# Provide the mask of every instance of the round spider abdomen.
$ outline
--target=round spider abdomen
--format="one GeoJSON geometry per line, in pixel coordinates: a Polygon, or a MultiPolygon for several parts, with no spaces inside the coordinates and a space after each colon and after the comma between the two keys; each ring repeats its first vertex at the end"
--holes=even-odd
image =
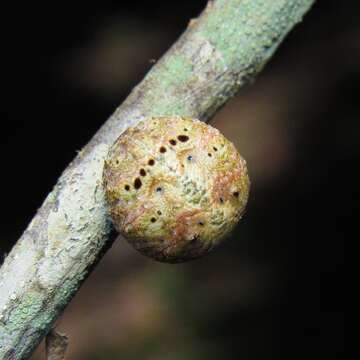
{"type": "Polygon", "coordinates": [[[182,262],[202,256],[221,243],[234,228],[244,212],[248,198],[250,183],[245,162],[232,143],[228,140],[216,129],[202,122],[189,118],[173,116],[151,118],[127,129],[112,146],[105,164],[103,176],[106,196],[109,206],[109,211],[116,229],[140,252],[157,260],[165,262],[182,262]]]}

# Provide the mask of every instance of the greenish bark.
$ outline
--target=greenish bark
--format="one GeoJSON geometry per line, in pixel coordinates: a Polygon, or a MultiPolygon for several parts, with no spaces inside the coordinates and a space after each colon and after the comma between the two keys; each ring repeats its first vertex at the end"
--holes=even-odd
{"type": "Polygon", "coordinates": [[[26,359],[30,355],[79,288],[84,279],[111,243],[111,227],[106,208],[101,180],[103,162],[110,145],[126,128],[147,117],[159,115],[180,115],[206,120],[243,85],[253,78],[266,63],[287,34],[309,9],[315,0],[218,0],[210,3],[199,18],[191,21],[187,30],[139,84],[65,171],[24,233],[6,259],[0,271],[0,359],[26,359]]]}

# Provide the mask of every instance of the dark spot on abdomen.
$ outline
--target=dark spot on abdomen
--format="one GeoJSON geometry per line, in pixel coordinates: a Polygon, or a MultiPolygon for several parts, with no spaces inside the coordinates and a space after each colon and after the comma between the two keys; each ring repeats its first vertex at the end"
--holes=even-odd
{"type": "Polygon", "coordinates": [[[190,138],[186,135],[180,135],[177,137],[179,141],[184,142],[188,141],[189,139],[190,138]]]}
{"type": "Polygon", "coordinates": [[[140,179],[141,178],[136,178],[134,182],[134,187],[135,189],[139,189],[142,185],[142,183],[140,179]]]}

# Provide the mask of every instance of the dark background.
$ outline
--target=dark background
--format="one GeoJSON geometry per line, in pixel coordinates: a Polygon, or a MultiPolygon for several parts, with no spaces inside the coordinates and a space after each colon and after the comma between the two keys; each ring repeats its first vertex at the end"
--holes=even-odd
{"type": "MultiPolygon", "coordinates": [[[[144,258],[122,241],[116,243],[84,285],[59,321],[58,329],[70,336],[68,359],[257,359],[343,359],[344,343],[344,253],[345,231],[358,217],[356,198],[359,192],[356,178],[360,154],[358,143],[359,136],[360,30],[359,18],[360,4],[355,1],[323,1],[318,2],[302,23],[292,32],[254,84],[244,89],[217,114],[212,123],[234,142],[248,162],[252,183],[252,191],[247,213],[234,237],[216,252],[200,260],[180,265],[163,265],[144,258]]],[[[64,168],[151,67],[151,59],[158,59],[184,30],[190,18],[197,16],[207,2],[198,0],[184,2],[146,1],[85,3],[81,8],[73,5],[23,6],[2,11],[1,18],[1,161],[1,225],[0,250],[4,257],[21,234],[64,168]]],[[[33,359],[44,359],[44,349],[41,345],[33,359]]]]}

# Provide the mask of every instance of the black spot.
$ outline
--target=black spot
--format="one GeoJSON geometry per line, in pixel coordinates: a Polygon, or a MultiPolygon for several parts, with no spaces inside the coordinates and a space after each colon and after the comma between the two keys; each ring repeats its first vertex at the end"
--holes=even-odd
{"type": "Polygon", "coordinates": [[[177,137],[179,141],[184,142],[188,141],[189,139],[190,138],[186,135],[180,135],[177,137]]]}
{"type": "Polygon", "coordinates": [[[217,147],[214,146],[213,149],[214,151],[218,151],[217,147]]]}
{"type": "Polygon", "coordinates": [[[162,215],[162,213],[159,209],[157,212],[158,215],[162,215]]]}
{"type": "Polygon", "coordinates": [[[175,141],[177,140],[171,139],[170,138],[169,143],[172,145],[176,145],[177,142],[175,141]]]}
{"type": "Polygon", "coordinates": [[[238,197],[239,196],[239,192],[233,192],[233,196],[238,197]]]}
{"type": "Polygon", "coordinates": [[[156,192],[162,192],[163,188],[162,190],[162,187],[157,187],[156,190],[156,192]]]}
{"type": "Polygon", "coordinates": [[[200,221],[197,223],[201,226],[204,226],[204,222],[200,221]]]}
{"type": "Polygon", "coordinates": [[[188,131],[188,129],[186,128],[184,128],[184,131],[188,131]]]}
{"type": "Polygon", "coordinates": [[[143,168],[139,170],[141,171],[139,172],[141,176],[146,176],[146,172],[143,168]]]}
{"type": "Polygon", "coordinates": [[[154,159],[150,159],[148,162],[149,165],[152,166],[156,163],[155,162],[154,159]]]}
{"type": "Polygon", "coordinates": [[[165,153],[167,151],[165,147],[163,145],[161,148],[160,146],[160,151],[161,153],[165,153]]]}
{"type": "Polygon", "coordinates": [[[207,156],[212,157],[212,154],[210,153],[207,154],[209,155],[207,156]]]}
{"type": "Polygon", "coordinates": [[[192,161],[193,159],[192,155],[189,155],[187,158],[188,161],[192,161]]]}
{"type": "Polygon", "coordinates": [[[135,189],[139,189],[142,185],[142,183],[140,179],[141,178],[136,178],[134,182],[134,187],[135,189]]]}
{"type": "Polygon", "coordinates": [[[152,217],[150,221],[153,223],[155,223],[156,222],[156,218],[152,217]]]}
{"type": "Polygon", "coordinates": [[[124,187],[125,190],[128,191],[130,190],[130,187],[127,183],[124,187]]]}
{"type": "Polygon", "coordinates": [[[220,203],[224,203],[224,200],[221,196],[219,199],[220,203]]]}

